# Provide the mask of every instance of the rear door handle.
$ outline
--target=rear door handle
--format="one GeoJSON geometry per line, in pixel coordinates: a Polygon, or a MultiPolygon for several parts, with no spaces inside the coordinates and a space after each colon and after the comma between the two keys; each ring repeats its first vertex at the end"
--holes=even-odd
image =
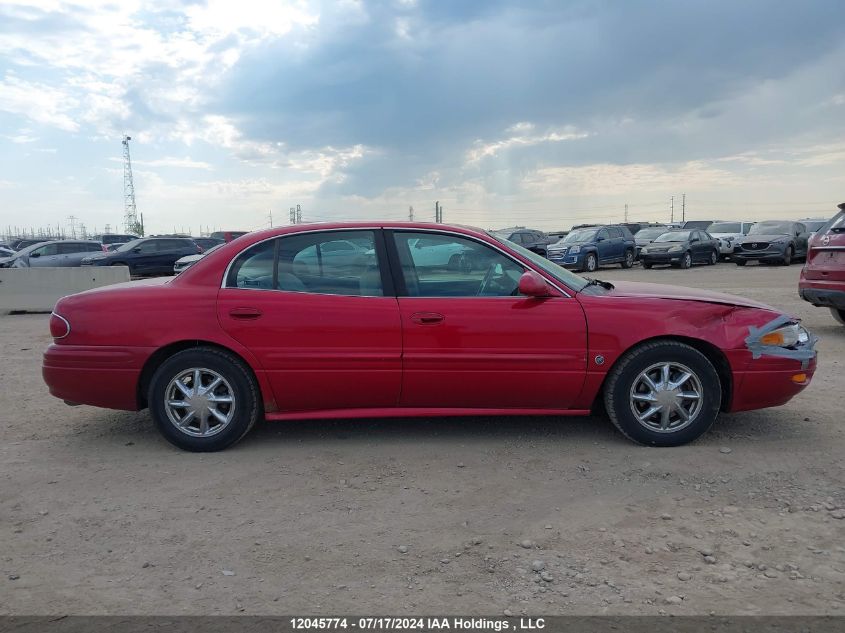
{"type": "Polygon", "coordinates": [[[260,318],[262,316],[262,312],[256,308],[246,307],[238,307],[230,310],[229,313],[232,318],[242,320],[252,320],[260,318]]]}
{"type": "Polygon", "coordinates": [[[442,314],[431,312],[420,312],[412,314],[411,318],[412,321],[419,324],[428,325],[437,324],[442,322],[446,319],[442,314]]]}

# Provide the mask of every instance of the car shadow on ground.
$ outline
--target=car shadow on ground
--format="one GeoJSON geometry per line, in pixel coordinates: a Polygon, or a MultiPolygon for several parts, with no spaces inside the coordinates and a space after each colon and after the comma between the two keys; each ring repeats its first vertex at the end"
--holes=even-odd
{"type": "MultiPolygon", "coordinates": [[[[447,417],[355,419],[335,419],[259,422],[246,438],[228,450],[253,450],[257,447],[320,442],[335,444],[337,440],[364,445],[372,442],[441,444],[468,443],[489,439],[505,442],[559,444],[562,448],[590,443],[610,447],[631,447],[635,445],[620,434],[607,418],[600,416],[578,417],[552,416],[525,417],[513,416],[447,417]]],[[[769,439],[776,441],[798,438],[810,442],[819,431],[796,412],[776,409],[736,414],[721,414],[711,429],[696,441],[695,445],[717,445],[725,441],[747,443],[769,439]]],[[[108,412],[91,409],[91,414],[74,433],[83,442],[104,445],[165,445],[147,412],[108,412]]]]}

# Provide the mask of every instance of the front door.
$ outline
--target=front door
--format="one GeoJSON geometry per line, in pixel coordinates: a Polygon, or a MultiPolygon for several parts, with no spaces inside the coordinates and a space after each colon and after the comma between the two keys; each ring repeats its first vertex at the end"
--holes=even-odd
{"type": "Polygon", "coordinates": [[[401,330],[397,300],[392,294],[391,282],[381,264],[384,258],[380,232],[369,230],[309,232],[267,240],[248,249],[233,261],[218,297],[218,318],[224,330],[254,354],[266,373],[281,411],[325,410],[370,407],[396,407],[401,381],[401,330]]]}
{"type": "Polygon", "coordinates": [[[387,232],[395,268],[400,271],[398,300],[403,332],[403,377],[400,404],[405,407],[496,409],[568,408],[583,388],[586,365],[586,321],[578,300],[563,296],[540,299],[518,295],[518,280],[525,269],[522,264],[481,241],[451,233],[400,231],[387,232]],[[450,267],[448,254],[461,250],[470,266],[450,267]],[[433,256],[440,250],[442,257],[433,256]]]}

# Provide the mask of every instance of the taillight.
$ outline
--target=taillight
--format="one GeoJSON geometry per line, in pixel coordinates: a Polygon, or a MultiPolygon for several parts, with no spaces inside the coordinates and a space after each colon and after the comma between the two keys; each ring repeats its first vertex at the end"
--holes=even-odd
{"type": "Polygon", "coordinates": [[[54,339],[62,339],[69,335],[71,328],[69,322],[63,317],[55,313],[51,313],[49,324],[51,335],[54,339]]]}

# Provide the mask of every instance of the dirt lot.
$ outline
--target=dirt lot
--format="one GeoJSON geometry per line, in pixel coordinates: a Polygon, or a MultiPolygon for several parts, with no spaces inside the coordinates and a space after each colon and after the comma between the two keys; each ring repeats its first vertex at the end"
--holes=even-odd
{"type": "Polygon", "coordinates": [[[509,418],[264,423],[235,449],[201,456],[177,451],[158,436],[146,414],[68,407],[48,395],[40,376],[40,353],[49,341],[46,315],[0,317],[0,614],[253,614],[330,613],[611,614],[773,614],[845,613],[845,522],[836,508],[845,508],[845,330],[824,310],[805,305],[796,294],[799,268],[721,265],[690,270],[606,270],[599,277],[696,285],[753,297],[798,315],[821,339],[819,369],[811,386],[790,404],[777,409],[723,416],[710,433],[690,447],[654,450],[630,444],[603,419],[509,418]],[[551,583],[531,569],[540,560],[551,583]]]}

